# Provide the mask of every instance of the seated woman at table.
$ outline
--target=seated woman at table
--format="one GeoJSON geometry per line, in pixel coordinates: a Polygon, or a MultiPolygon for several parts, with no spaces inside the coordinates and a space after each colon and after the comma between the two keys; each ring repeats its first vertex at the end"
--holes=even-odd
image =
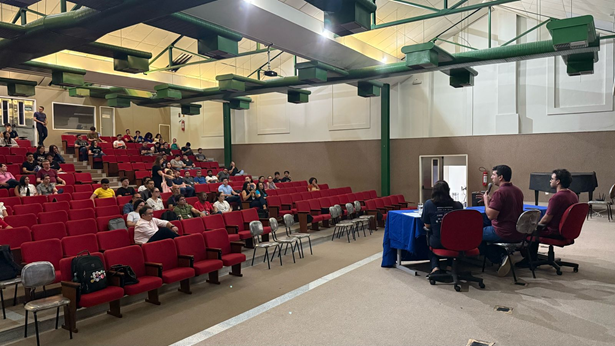
{"type": "MultiPolygon", "coordinates": [[[[447,182],[442,180],[436,182],[433,188],[431,199],[424,203],[422,215],[421,219],[424,224],[426,229],[429,229],[429,244],[431,248],[443,248],[440,237],[440,226],[442,219],[446,213],[454,210],[463,209],[462,203],[453,200],[450,195],[450,189],[447,182]]],[[[436,274],[440,272],[439,263],[439,258],[430,251],[429,256],[432,269],[430,274],[436,274]]],[[[452,264],[452,260],[450,258],[447,263],[449,271],[452,264]]]]}

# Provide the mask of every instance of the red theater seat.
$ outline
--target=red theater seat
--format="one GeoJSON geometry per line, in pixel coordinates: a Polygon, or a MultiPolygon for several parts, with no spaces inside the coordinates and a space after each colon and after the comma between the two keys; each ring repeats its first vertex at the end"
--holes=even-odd
{"type": "Polygon", "coordinates": [[[111,219],[120,218],[123,216],[118,213],[116,215],[96,217],[99,232],[104,232],[109,230],[108,228],[108,224],[111,219]]]}
{"type": "MultiPolygon", "coordinates": [[[[90,192],[74,192],[73,194],[72,192],[72,197],[73,201],[82,200],[90,200],[92,193],[90,192]]],[[[93,206],[93,201],[92,203],[92,208],[93,206]]],[[[72,206],[72,203],[71,204],[72,206]]],[[[73,207],[74,209],[74,206],[73,207]]]]}
{"type": "Polygon", "coordinates": [[[41,204],[24,204],[22,205],[17,205],[13,207],[13,215],[33,214],[37,215],[44,210],[41,204]]]}
{"type": "Polygon", "coordinates": [[[240,239],[239,235],[235,233],[236,228],[232,226],[226,226],[223,216],[219,214],[215,214],[202,218],[205,225],[206,231],[210,231],[219,229],[223,229],[227,232],[229,240],[232,241],[239,241],[240,239]]]}
{"type": "Polygon", "coordinates": [[[95,201],[95,206],[97,207],[116,206],[118,205],[117,202],[116,198],[97,198],[93,201],[95,201]]]}
{"type": "Polygon", "coordinates": [[[39,195],[40,196],[35,196],[21,197],[22,203],[23,204],[38,204],[42,205],[43,203],[47,202],[47,198],[48,197],[39,195]]]}
{"type": "Polygon", "coordinates": [[[125,295],[136,295],[144,292],[148,292],[148,299],[145,301],[158,305],[160,304],[158,297],[158,288],[162,286],[163,281],[158,275],[159,267],[146,264],[143,255],[142,250],[140,246],[131,246],[105,251],[104,256],[109,268],[117,264],[129,265],[133,270],[137,277],[140,283],[124,286],[125,295]]]}
{"type": "Polygon", "coordinates": [[[191,262],[189,258],[182,258],[178,256],[175,243],[171,238],[159,241],[143,244],[142,248],[144,256],[146,262],[158,264],[160,269],[160,276],[165,284],[180,282],[180,291],[191,295],[189,279],[195,276],[195,270],[190,266],[191,262]]]}
{"type": "Polygon", "coordinates": [[[177,237],[174,239],[178,254],[192,259],[192,266],[194,269],[196,275],[210,274],[207,282],[217,284],[219,284],[218,277],[218,270],[223,269],[223,264],[222,260],[218,259],[218,251],[206,251],[204,239],[202,234],[194,234],[182,237],[177,237]]]}
{"type": "Polygon", "coordinates": [[[57,239],[49,239],[45,240],[35,241],[23,243],[21,247],[22,259],[25,264],[40,261],[48,261],[54,266],[56,275],[54,283],[60,281],[61,273],[59,263],[63,256],[61,242],[57,239]]]}
{"type": "Polygon", "coordinates": [[[250,231],[245,228],[242,216],[240,211],[233,211],[235,212],[224,213],[223,216],[226,226],[232,226],[236,229],[232,233],[238,234],[241,240],[246,240],[246,247],[252,247],[252,236],[250,231]]]}
{"type": "Polygon", "coordinates": [[[182,227],[185,234],[194,234],[201,233],[206,230],[205,229],[204,222],[203,224],[202,218],[198,217],[196,218],[181,220],[182,227]]]}
{"type": "Polygon", "coordinates": [[[61,239],[63,251],[65,257],[75,256],[81,252],[85,250],[89,251],[91,253],[98,252],[98,245],[97,238],[95,234],[82,234],[84,235],[71,236],[67,236],[61,239]]]}
{"type": "Polygon", "coordinates": [[[129,238],[128,230],[117,229],[119,230],[103,231],[96,233],[100,251],[104,251],[130,246],[131,242],[129,238]]]}
{"type": "Polygon", "coordinates": [[[66,223],[68,220],[68,214],[66,211],[62,210],[57,210],[59,211],[46,212],[42,212],[38,214],[39,224],[43,225],[44,224],[58,222],[62,223],[66,223]]]}
{"type": "Polygon", "coordinates": [[[90,194],[91,195],[93,191],[92,185],[86,184],[88,185],[75,185],[74,187],[74,191],[77,192],[86,192],[90,194]]]}
{"type": "Polygon", "coordinates": [[[53,222],[53,223],[34,225],[31,228],[33,240],[57,239],[61,239],[66,236],[66,229],[64,223],[60,222],[53,222]]]}
{"type": "Polygon", "coordinates": [[[84,208],[82,209],[73,209],[69,210],[69,219],[72,220],[92,219],[96,219],[95,213],[93,208],[84,208]]]}
{"type": "Polygon", "coordinates": [[[98,230],[97,231],[97,226],[95,218],[87,218],[85,219],[75,220],[71,220],[66,222],[67,232],[69,236],[73,236],[85,234],[96,234],[98,230]]]}
{"type": "Polygon", "coordinates": [[[116,216],[121,215],[117,205],[112,205],[110,206],[98,206],[95,208],[96,216],[99,217],[112,216],[116,216]]]}
{"type": "Polygon", "coordinates": [[[242,276],[241,271],[241,263],[246,260],[246,256],[241,252],[243,244],[239,242],[230,242],[225,231],[221,229],[206,232],[204,232],[203,236],[205,240],[206,248],[210,251],[217,251],[218,255],[218,259],[222,261],[224,266],[231,266],[232,270],[230,274],[236,276],[242,276]]]}
{"type": "Polygon", "coordinates": [[[33,225],[37,224],[37,216],[34,214],[24,214],[22,215],[10,215],[5,217],[4,220],[6,223],[13,227],[21,227],[23,226],[31,228],[33,225]]]}
{"type": "Polygon", "coordinates": [[[9,245],[11,250],[20,249],[22,244],[26,242],[30,242],[32,240],[30,228],[26,227],[16,227],[8,229],[0,229],[0,245],[9,245]]]}
{"type": "Polygon", "coordinates": [[[69,202],[65,201],[60,201],[56,202],[51,202],[43,203],[43,208],[45,212],[49,212],[62,211],[68,212],[70,210],[70,206],[69,202]]]}

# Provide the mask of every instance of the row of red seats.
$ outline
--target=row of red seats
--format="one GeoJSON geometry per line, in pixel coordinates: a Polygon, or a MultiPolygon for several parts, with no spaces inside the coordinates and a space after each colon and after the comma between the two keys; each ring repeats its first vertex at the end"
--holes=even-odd
{"type": "MultiPolygon", "coordinates": [[[[266,192],[270,195],[279,195],[295,193],[300,192],[305,192],[307,188],[307,186],[303,186],[299,187],[292,187],[279,189],[279,188],[274,190],[272,189],[266,192]]],[[[320,190],[321,191],[323,191],[330,190],[328,184],[319,184],[320,190]]],[[[330,191],[326,193],[331,193],[331,191],[330,191]]]]}
{"type": "Polygon", "coordinates": [[[18,156],[22,157],[22,160],[25,156],[29,152],[35,153],[36,149],[35,147],[31,147],[31,142],[26,140],[27,144],[28,145],[21,145],[18,143],[19,147],[0,147],[0,156],[18,156]]]}

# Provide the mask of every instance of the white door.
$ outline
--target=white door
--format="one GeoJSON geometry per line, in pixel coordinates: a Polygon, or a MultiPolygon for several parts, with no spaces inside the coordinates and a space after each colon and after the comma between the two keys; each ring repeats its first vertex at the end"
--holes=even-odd
{"type": "Polygon", "coordinates": [[[101,120],[100,129],[98,129],[102,136],[106,136],[115,137],[117,134],[115,128],[115,109],[111,107],[107,107],[101,106],[100,108],[101,116],[101,120]]]}
{"type": "Polygon", "coordinates": [[[171,142],[171,132],[170,125],[163,124],[159,124],[159,132],[162,136],[164,141],[167,142],[171,142]]]}

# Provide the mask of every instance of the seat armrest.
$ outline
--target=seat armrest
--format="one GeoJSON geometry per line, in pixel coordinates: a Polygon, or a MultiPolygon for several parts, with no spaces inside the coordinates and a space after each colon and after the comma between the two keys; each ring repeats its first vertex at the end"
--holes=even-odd
{"type": "Polygon", "coordinates": [[[241,242],[239,242],[233,241],[235,242],[230,242],[231,248],[231,253],[241,253],[242,251],[242,249],[245,244],[241,242]]]}
{"type": "Polygon", "coordinates": [[[110,270],[108,271],[107,272],[107,280],[108,284],[113,286],[124,287],[124,273],[117,272],[115,271],[110,270]]]}
{"type": "Polygon", "coordinates": [[[280,205],[284,208],[287,208],[284,210],[288,210],[292,209],[292,204],[287,204],[283,203],[280,205]]]}
{"type": "Polygon", "coordinates": [[[206,252],[208,256],[209,259],[216,259],[221,260],[222,252],[223,251],[219,248],[206,248],[206,252]]]}
{"type": "Polygon", "coordinates": [[[226,229],[228,234],[237,234],[238,232],[238,226],[230,225],[226,225],[226,229]]]}
{"type": "Polygon", "coordinates": [[[163,267],[161,263],[159,263],[145,262],[145,271],[146,275],[151,276],[163,277],[162,276],[162,271],[163,267]]]}
{"type": "Polygon", "coordinates": [[[72,302],[77,302],[78,293],[79,287],[80,289],[80,284],[75,282],[69,281],[62,281],[61,284],[61,293],[64,297],[69,299],[72,302]]]}
{"type": "Polygon", "coordinates": [[[244,221],[244,229],[249,229],[249,226],[250,222],[248,221],[249,222],[244,221]]]}
{"type": "Polygon", "coordinates": [[[193,267],[194,261],[194,256],[192,255],[185,255],[179,254],[178,257],[178,265],[181,267],[193,267]]]}
{"type": "Polygon", "coordinates": [[[269,226],[269,218],[260,218],[259,220],[263,225],[264,226],[269,226]]]}

